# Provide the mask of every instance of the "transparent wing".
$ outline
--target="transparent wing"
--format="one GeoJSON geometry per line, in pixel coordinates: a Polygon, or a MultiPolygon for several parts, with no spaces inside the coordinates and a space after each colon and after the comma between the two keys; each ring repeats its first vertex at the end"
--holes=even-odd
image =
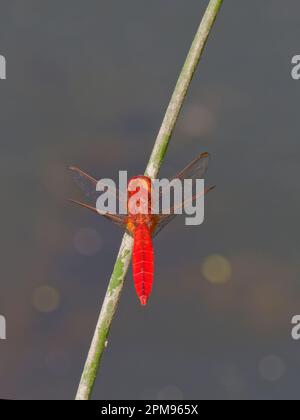
{"type": "Polygon", "coordinates": [[[99,213],[96,208],[93,207],[85,203],[83,203],[79,201],[70,199],[69,201],[81,207],[88,209],[97,214],[103,216],[108,219],[115,223],[115,224],[119,224],[120,226],[124,227],[125,217],[119,215],[115,215],[111,213],[107,212],[99,213]]]}
{"type": "MultiPolygon", "coordinates": [[[[170,214],[163,215],[159,215],[155,216],[155,226],[153,234],[154,237],[170,223],[177,215],[176,211],[180,209],[183,209],[184,206],[189,205],[192,203],[194,205],[196,201],[202,194],[203,193],[196,195],[195,195],[188,199],[183,201],[181,204],[173,206],[170,210],[170,214]]],[[[216,187],[212,186],[205,189],[204,194],[206,194],[211,191],[216,187]]]]}
{"type": "MultiPolygon", "coordinates": [[[[96,202],[98,198],[100,193],[96,189],[98,181],[78,168],[74,167],[69,168],[72,172],[73,178],[76,183],[85,194],[91,201],[96,202]]],[[[124,229],[126,227],[127,219],[126,215],[118,215],[112,214],[107,212],[99,213],[96,208],[88,204],[75,200],[68,200],[77,205],[90,210],[97,214],[97,215],[101,215],[124,229]]],[[[119,193],[117,192],[116,200],[119,198],[119,193]]]]}
{"type": "Polygon", "coordinates": [[[209,153],[205,152],[200,154],[181,171],[175,176],[171,179],[181,179],[179,180],[188,179],[203,179],[203,177],[206,172],[209,163],[210,157],[209,153]]]}
{"type": "MultiPolygon", "coordinates": [[[[94,178],[80,169],[72,166],[68,168],[71,170],[73,178],[76,183],[89,199],[93,200],[93,202],[96,202],[100,194],[100,192],[96,190],[97,184],[101,182],[101,181],[102,180],[98,181],[94,178]]],[[[119,200],[120,196],[120,193],[117,189],[116,194],[116,200],[119,200]]]]}
{"type": "Polygon", "coordinates": [[[84,172],[80,169],[76,167],[70,167],[69,169],[71,170],[73,179],[78,186],[85,194],[88,198],[96,202],[99,196],[99,192],[96,191],[97,181],[97,180],[92,177],[84,172]]]}
{"type": "MultiPolygon", "coordinates": [[[[182,181],[185,179],[190,179],[194,180],[199,179],[203,179],[208,167],[210,159],[210,157],[209,153],[205,152],[200,154],[181,171],[170,180],[178,179],[182,181]]],[[[160,191],[159,196],[161,200],[162,195],[162,191],[160,191]]]]}
{"type": "MultiPolygon", "coordinates": [[[[186,179],[190,179],[194,180],[199,179],[203,179],[209,164],[210,156],[207,152],[200,154],[181,171],[177,175],[172,178],[172,180],[177,179],[183,180],[186,179]]],[[[175,203],[173,207],[171,207],[169,214],[158,215],[155,217],[156,221],[155,220],[156,225],[154,231],[154,237],[168,224],[176,217],[176,210],[183,209],[184,206],[192,204],[194,205],[199,195],[195,195],[179,203],[175,203]]],[[[204,194],[208,193],[210,191],[216,187],[214,186],[205,189],[204,194]]]]}

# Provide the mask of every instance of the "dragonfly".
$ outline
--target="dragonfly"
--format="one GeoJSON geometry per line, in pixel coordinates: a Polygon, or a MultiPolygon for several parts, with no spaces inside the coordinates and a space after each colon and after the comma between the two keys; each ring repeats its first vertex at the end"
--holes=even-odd
{"type": "MultiPolygon", "coordinates": [[[[167,214],[153,214],[152,192],[152,178],[143,175],[139,175],[131,178],[128,183],[131,187],[128,191],[128,195],[127,210],[126,214],[114,214],[107,212],[101,212],[95,207],[87,203],[71,199],[70,201],[79,206],[101,215],[123,229],[134,238],[132,258],[133,278],[136,292],[142,306],[146,305],[152,290],[154,274],[154,259],[153,238],[166,226],[175,218],[178,213],[178,209],[183,209],[185,205],[193,204],[198,197],[196,194],[182,198],[181,203],[173,203],[167,214]],[[139,190],[139,199],[148,205],[148,211],[135,209],[133,212],[129,205],[130,199],[139,190]]],[[[209,164],[210,156],[208,153],[201,153],[181,171],[170,180],[178,179],[182,181],[186,179],[196,180],[197,179],[203,179],[209,164]]],[[[97,201],[100,192],[95,189],[99,181],[77,167],[71,166],[70,169],[73,177],[76,183],[90,200],[97,201]]],[[[216,187],[215,186],[211,186],[204,189],[204,195],[216,187]]],[[[116,199],[121,200],[121,192],[116,191],[116,199]]]]}

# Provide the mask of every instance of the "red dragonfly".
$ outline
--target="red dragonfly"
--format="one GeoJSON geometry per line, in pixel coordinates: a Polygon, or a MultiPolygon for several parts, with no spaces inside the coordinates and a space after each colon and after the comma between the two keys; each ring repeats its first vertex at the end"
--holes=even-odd
{"type": "MultiPolygon", "coordinates": [[[[132,186],[128,192],[127,215],[116,214],[112,214],[108,212],[100,213],[106,218],[125,229],[134,238],[133,255],[133,274],[135,289],[142,305],[146,305],[152,289],[154,272],[154,254],[152,240],[169,222],[175,218],[178,208],[182,208],[187,204],[194,203],[198,197],[195,195],[187,199],[182,199],[182,203],[177,203],[171,207],[168,214],[152,214],[153,204],[151,201],[152,182],[150,178],[146,176],[135,176],[129,180],[128,185],[132,186]],[[131,197],[138,191],[142,201],[147,202],[148,211],[140,212],[136,210],[132,212],[128,204],[131,197]],[[136,182],[137,188],[133,189],[136,182]]],[[[201,153],[197,157],[172,179],[178,179],[182,181],[185,179],[202,179],[207,169],[209,161],[209,153],[201,153]]],[[[74,167],[70,167],[76,182],[89,198],[96,201],[99,196],[99,192],[95,191],[98,181],[78,168],[74,167]]],[[[99,214],[98,210],[93,206],[74,200],[69,200],[72,202],[99,214]]],[[[216,186],[213,186],[205,189],[204,194],[210,191],[216,186]]],[[[118,201],[121,193],[117,192],[117,197],[118,201]]]]}

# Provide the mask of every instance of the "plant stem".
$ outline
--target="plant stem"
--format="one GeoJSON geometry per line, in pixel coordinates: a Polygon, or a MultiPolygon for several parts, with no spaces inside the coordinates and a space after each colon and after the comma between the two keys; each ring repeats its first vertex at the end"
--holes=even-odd
{"type": "MultiPolygon", "coordinates": [[[[156,178],[167,150],[168,145],[189,87],[208,38],[220,8],[223,0],[210,0],[187,57],[174,91],[159,132],[150,158],[145,173],[146,175],[152,178],[156,178]]],[[[85,365],[75,400],[86,400],[90,399],[102,356],[107,343],[110,327],[117,308],[125,277],[127,273],[131,259],[133,243],[133,239],[125,233],[104,300],[91,345],[85,365]]]]}

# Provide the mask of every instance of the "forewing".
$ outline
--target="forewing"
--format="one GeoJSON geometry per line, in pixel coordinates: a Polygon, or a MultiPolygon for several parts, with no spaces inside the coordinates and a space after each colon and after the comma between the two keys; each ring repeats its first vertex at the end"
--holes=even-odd
{"type": "MultiPolygon", "coordinates": [[[[196,200],[200,197],[200,194],[196,195],[195,195],[188,199],[183,201],[181,204],[173,206],[170,210],[170,214],[163,215],[159,215],[155,216],[156,218],[156,224],[155,226],[153,235],[154,237],[165,227],[177,216],[176,210],[181,209],[186,205],[190,205],[191,203],[194,205],[196,200]]],[[[212,186],[205,189],[204,194],[206,194],[215,188],[215,186],[212,186]]]]}
{"type": "MultiPolygon", "coordinates": [[[[89,199],[93,200],[93,202],[96,202],[98,198],[101,193],[100,192],[96,190],[97,186],[97,184],[101,183],[101,179],[100,181],[98,181],[94,178],[80,169],[76,167],[71,166],[69,169],[71,170],[73,178],[76,183],[89,199]]],[[[118,202],[120,195],[120,193],[117,189],[116,194],[116,199],[118,202]]]]}
{"type": "Polygon", "coordinates": [[[97,181],[97,180],[92,177],[84,172],[80,169],[76,167],[70,167],[69,169],[71,170],[73,179],[78,186],[85,194],[88,198],[95,202],[96,202],[99,196],[99,192],[96,191],[97,181]]]}
{"type": "Polygon", "coordinates": [[[210,156],[209,154],[205,152],[200,154],[181,171],[175,176],[171,179],[178,179],[182,180],[187,179],[203,179],[204,176],[208,167],[210,156]]]}
{"type": "MultiPolygon", "coordinates": [[[[185,179],[190,179],[194,180],[199,179],[203,179],[209,164],[210,156],[207,152],[200,154],[181,171],[170,180],[178,179],[182,181],[185,179]]],[[[154,230],[154,237],[169,223],[178,215],[174,212],[178,209],[182,209],[185,205],[190,204],[194,204],[198,197],[195,195],[190,198],[179,203],[175,203],[168,214],[159,215],[155,216],[156,220],[156,226],[154,230]]],[[[215,187],[210,187],[205,190],[205,194],[215,187]]],[[[161,192],[159,197],[161,198],[162,194],[161,192]]]]}
{"type": "MultiPolygon", "coordinates": [[[[76,183],[79,187],[92,202],[96,203],[97,200],[100,194],[96,189],[98,181],[97,180],[80,169],[76,167],[72,167],[68,168],[72,171],[72,176],[76,183]]],[[[101,215],[124,229],[126,226],[127,219],[126,215],[118,215],[112,214],[107,212],[99,213],[96,208],[88,204],[78,201],[74,200],[70,200],[72,203],[90,210],[99,215],[101,215]]],[[[120,198],[118,192],[117,193],[116,199],[120,198]]]]}

